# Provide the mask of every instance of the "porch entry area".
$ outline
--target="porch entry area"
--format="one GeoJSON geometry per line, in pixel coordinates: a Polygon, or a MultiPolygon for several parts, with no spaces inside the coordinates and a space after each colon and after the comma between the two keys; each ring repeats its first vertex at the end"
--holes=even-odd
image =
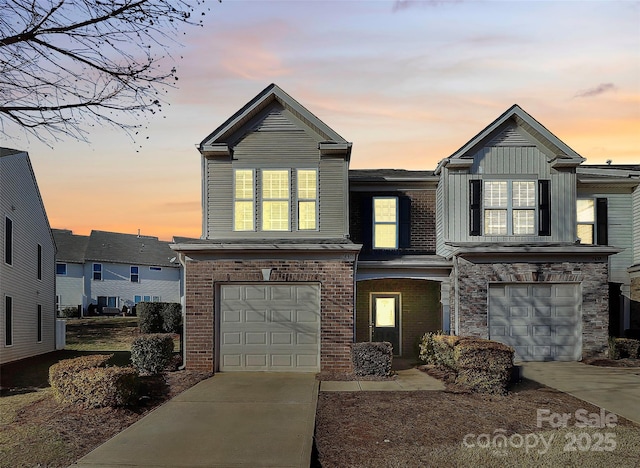
{"type": "Polygon", "coordinates": [[[418,342],[424,333],[442,329],[442,313],[440,301],[440,283],[435,281],[416,279],[391,278],[383,279],[359,280],[356,284],[356,342],[385,341],[392,343],[394,356],[404,358],[415,359],[418,355],[418,342]]]}

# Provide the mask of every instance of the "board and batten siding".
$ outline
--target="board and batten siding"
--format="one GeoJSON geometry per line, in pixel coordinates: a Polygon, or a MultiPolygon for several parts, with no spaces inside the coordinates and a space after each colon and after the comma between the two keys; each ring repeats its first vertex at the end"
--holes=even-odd
{"type": "Polygon", "coordinates": [[[627,268],[633,264],[634,247],[633,230],[633,223],[629,223],[629,217],[633,210],[633,203],[631,189],[597,188],[581,187],[578,192],[578,198],[607,198],[607,213],[608,245],[622,249],[622,251],[609,257],[609,281],[626,285],[631,284],[627,268]]]}
{"type": "MultiPolygon", "coordinates": [[[[348,167],[344,158],[321,157],[318,147],[321,137],[299,127],[296,119],[287,111],[274,108],[263,121],[254,124],[253,130],[242,137],[233,148],[233,158],[205,158],[205,189],[205,239],[243,239],[320,238],[343,237],[348,233],[347,195],[348,191],[348,167]],[[295,169],[318,169],[318,207],[319,217],[318,230],[308,231],[280,231],[266,232],[260,230],[260,220],[258,214],[254,221],[255,231],[234,232],[233,227],[233,169],[285,169],[293,172],[291,180],[290,217],[291,225],[295,226],[297,211],[295,192],[295,169]]],[[[255,177],[255,203],[259,205],[261,197],[260,177],[255,177]]]]}
{"type": "Polygon", "coordinates": [[[1,247],[0,274],[0,309],[2,313],[0,324],[0,364],[10,362],[45,353],[55,351],[55,248],[53,239],[30,162],[25,152],[0,157],[0,211],[1,215],[0,243],[1,247]],[[12,265],[5,264],[5,220],[7,216],[13,221],[13,260],[12,265]],[[7,346],[5,342],[5,318],[6,296],[10,296],[12,300],[13,327],[12,331],[13,345],[7,346]],[[38,304],[42,308],[42,340],[38,342],[37,318],[38,304]],[[42,245],[42,272],[41,279],[37,278],[38,245],[42,245]]]}
{"type": "Polygon", "coordinates": [[[135,295],[159,296],[162,302],[173,302],[180,303],[181,299],[180,283],[181,279],[181,272],[180,268],[167,267],[163,266],[161,271],[152,271],[148,265],[102,263],[102,276],[102,280],[93,280],[92,271],[93,263],[101,263],[97,261],[88,261],[85,265],[85,279],[87,287],[87,295],[92,303],[97,303],[98,296],[116,297],[120,299],[119,308],[126,302],[134,302],[135,295]],[[130,269],[131,265],[139,267],[139,282],[130,282],[130,269]]]}
{"type": "Polygon", "coordinates": [[[67,265],[67,275],[56,275],[56,293],[60,300],[58,305],[60,310],[69,307],[77,308],[77,305],[86,306],[86,300],[84,294],[84,264],[60,262],[67,265]]]}
{"type": "MultiPolygon", "coordinates": [[[[443,168],[443,178],[447,179],[442,189],[443,196],[442,207],[444,214],[444,223],[443,227],[445,242],[513,242],[524,243],[547,242],[574,242],[576,229],[573,221],[575,217],[575,174],[570,171],[552,171],[546,155],[536,147],[522,147],[504,146],[502,147],[483,147],[474,157],[475,161],[470,170],[451,170],[447,167],[443,168]],[[471,236],[469,225],[469,181],[474,179],[489,180],[535,180],[544,179],[551,180],[551,236],[471,236]]],[[[445,255],[450,251],[441,241],[439,253],[445,255]]]]}

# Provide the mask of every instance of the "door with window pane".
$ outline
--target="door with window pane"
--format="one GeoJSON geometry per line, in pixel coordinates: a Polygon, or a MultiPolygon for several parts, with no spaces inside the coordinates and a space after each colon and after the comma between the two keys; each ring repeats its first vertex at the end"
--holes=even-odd
{"type": "Polygon", "coordinates": [[[386,341],[391,343],[393,347],[393,355],[401,355],[400,342],[400,293],[377,293],[371,295],[371,303],[372,309],[371,320],[371,341],[378,342],[386,341]]]}

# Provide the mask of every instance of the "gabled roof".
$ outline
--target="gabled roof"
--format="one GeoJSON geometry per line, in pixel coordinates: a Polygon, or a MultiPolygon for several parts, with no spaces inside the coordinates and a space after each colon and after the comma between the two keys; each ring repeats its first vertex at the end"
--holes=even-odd
{"type": "Polygon", "coordinates": [[[85,261],[112,263],[122,263],[134,265],[143,265],[169,267],[178,267],[179,265],[176,261],[176,256],[169,246],[169,242],[161,241],[156,237],[100,231],[91,231],[85,253],[85,261]]]}
{"type": "Polygon", "coordinates": [[[462,166],[470,164],[476,149],[480,147],[494,137],[500,131],[510,123],[514,123],[555,153],[555,158],[552,160],[555,166],[577,166],[586,160],[569,147],[518,105],[515,104],[450,156],[439,163],[437,171],[444,165],[458,163],[462,166]]]}
{"type": "Polygon", "coordinates": [[[52,231],[57,247],[56,261],[72,263],[84,263],[85,253],[89,238],[88,236],[74,235],[71,230],[52,229],[52,231]]]}
{"type": "Polygon", "coordinates": [[[603,165],[586,165],[586,164],[577,168],[577,172],[578,182],[582,184],[594,184],[623,186],[624,185],[633,187],[640,184],[640,165],[615,165],[611,164],[603,165]]]}
{"type": "MultiPolygon", "coordinates": [[[[42,198],[34,171],[28,153],[25,151],[4,147],[0,147],[0,158],[18,155],[24,155],[25,160],[30,174],[33,181],[33,185],[40,205],[41,207],[45,222],[55,251],[56,247],[55,239],[52,232],[44,203],[42,198]]],[[[0,188],[0,194],[2,194],[2,190],[0,188]]]]}
{"type": "Polygon", "coordinates": [[[270,84],[261,92],[222,124],[201,142],[199,148],[202,153],[221,151],[220,146],[225,147],[229,137],[258,114],[269,106],[276,102],[291,112],[300,120],[325,139],[324,144],[339,145],[342,150],[350,149],[351,143],[348,142],[294,99],[275,84],[270,84]]]}

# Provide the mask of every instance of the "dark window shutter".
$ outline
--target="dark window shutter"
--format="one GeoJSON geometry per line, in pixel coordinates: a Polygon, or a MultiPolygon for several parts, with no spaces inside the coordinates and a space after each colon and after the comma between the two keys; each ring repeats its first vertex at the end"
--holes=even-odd
{"type": "Polygon", "coordinates": [[[481,227],[481,202],[482,180],[470,180],[470,236],[479,236],[481,227]]]}
{"type": "Polygon", "coordinates": [[[372,197],[368,196],[364,196],[361,201],[361,221],[362,237],[361,241],[363,245],[363,251],[368,252],[372,250],[373,222],[373,206],[372,197]]]}
{"type": "Polygon", "coordinates": [[[399,248],[409,248],[411,245],[411,237],[410,233],[411,223],[411,199],[406,196],[401,196],[399,199],[399,248]]]}
{"type": "Polygon", "coordinates": [[[597,245],[608,245],[608,202],[607,198],[596,198],[596,237],[597,245]]]}
{"type": "Polygon", "coordinates": [[[538,205],[539,210],[538,215],[539,229],[538,236],[551,236],[551,211],[550,207],[551,203],[550,180],[538,180],[539,190],[538,196],[539,198],[538,205]]]}

